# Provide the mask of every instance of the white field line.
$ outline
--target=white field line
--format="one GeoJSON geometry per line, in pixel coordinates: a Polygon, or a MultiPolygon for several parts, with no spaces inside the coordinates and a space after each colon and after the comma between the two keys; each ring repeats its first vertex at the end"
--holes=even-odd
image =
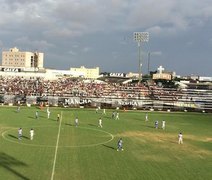
{"type": "Polygon", "coordinates": [[[60,122],[58,132],[56,145],[54,159],[52,171],[51,178],[51,180],[55,179],[54,178],[55,168],[57,156],[58,147],[60,134],[61,125],[62,119],[62,112],[61,110],[61,114],[59,122],[60,122]]]}

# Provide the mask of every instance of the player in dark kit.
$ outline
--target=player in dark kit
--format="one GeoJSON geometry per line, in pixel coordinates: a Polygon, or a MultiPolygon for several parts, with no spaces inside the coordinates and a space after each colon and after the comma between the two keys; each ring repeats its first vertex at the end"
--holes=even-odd
{"type": "Polygon", "coordinates": [[[125,150],[123,148],[123,141],[121,137],[118,141],[118,145],[117,143],[118,146],[117,151],[121,150],[121,151],[125,150]]]}
{"type": "Polygon", "coordinates": [[[155,128],[158,129],[158,124],[159,124],[158,120],[156,121],[155,122],[155,128]]]}

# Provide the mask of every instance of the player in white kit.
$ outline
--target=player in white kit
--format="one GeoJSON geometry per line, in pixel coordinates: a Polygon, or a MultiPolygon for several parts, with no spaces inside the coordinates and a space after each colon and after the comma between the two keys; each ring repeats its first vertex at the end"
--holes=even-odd
{"type": "Polygon", "coordinates": [[[183,144],[183,136],[181,132],[178,134],[178,144],[183,144]]]}
{"type": "Polygon", "coordinates": [[[148,121],[148,114],[146,113],[145,117],[145,121],[148,121]]]}
{"type": "Polygon", "coordinates": [[[99,127],[103,128],[101,127],[103,127],[102,124],[102,119],[100,117],[99,122],[99,127]]]}
{"type": "Polygon", "coordinates": [[[34,129],[30,129],[30,140],[33,140],[34,134],[34,129]]]}
{"type": "Polygon", "coordinates": [[[119,120],[119,113],[117,111],[116,116],[116,120],[119,120]]]}
{"type": "Polygon", "coordinates": [[[50,113],[51,113],[49,109],[47,111],[47,116],[48,120],[50,117],[50,113]]]}
{"type": "Polygon", "coordinates": [[[106,115],[106,111],[107,110],[103,109],[103,113],[101,114],[106,115]]]}
{"type": "Polygon", "coordinates": [[[22,138],[22,128],[19,128],[18,131],[18,139],[21,140],[22,138]]]}
{"type": "Polygon", "coordinates": [[[75,120],[75,126],[78,127],[79,123],[78,117],[76,117],[75,120]]]}
{"type": "Polygon", "coordinates": [[[163,120],[162,123],[162,129],[165,130],[165,120],[163,120]]]}

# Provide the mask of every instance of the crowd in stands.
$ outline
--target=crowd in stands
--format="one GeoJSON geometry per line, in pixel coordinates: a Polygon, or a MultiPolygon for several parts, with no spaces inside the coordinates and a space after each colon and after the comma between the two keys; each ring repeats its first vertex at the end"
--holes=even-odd
{"type": "Polygon", "coordinates": [[[53,81],[46,81],[41,79],[31,80],[23,79],[19,77],[14,78],[10,78],[0,77],[0,94],[9,95],[13,95],[36,96],[48,96],[71,97],[103,97],[126,98],[133,98],[144,97],[149,95],[149,91],[147,87],[142,84],[138,85],[139,84],[131,84],[109,83],[104,83],[106,82],[100,83],[93,82],[87,83],[82,80],[78,79],[72,79],[70,78],[60,79],[53,81]]]}
{"type": "MultiPolygon", "coordinates": [[[[187,92],[177,88],[166,88],[159,86],[153,82],[151,83],[126,83],[128,84],[103,82],[102,83],[93,81],[89,82],[84,81],[81,79],[65,78],[52,81],[40,79],[26,79],[18,77],[12,78],[0,77],[0,95],[11,95],[32,96],[47,96],[70,97],[92,97],[99,98],[97,97],[113,98],[136,99],[144,99],[168,101],[189,100],[193,100],[192,95],[187,92]]],[[[198,95],[195,93],[196,97],[198,95]]]]}

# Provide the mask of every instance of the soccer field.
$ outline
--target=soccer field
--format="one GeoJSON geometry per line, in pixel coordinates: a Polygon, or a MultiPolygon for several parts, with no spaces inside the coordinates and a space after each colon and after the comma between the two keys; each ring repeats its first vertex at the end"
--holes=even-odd
{"type": "Polygon", "coordinates": [[[173,180],[208,180],[212,179],[212,114],[191,113],[153,112],[148,112],[148,117],[149,121],[145,121],[146,112],[138,111],[119,111],[120,120],[116,120],[111,118],[113,110],[106,110],[106,115],[102,115],[102,109],[97,114],[94,109],[78,109],[50,108],[51,114],[48,120],[46,109],[41,110],[34,107],[21,107],[20,112],[16,112],[16,107],[0,107],[0,131],[1,135],[0,142],[0,179],[5,180],[100,180],[146,180],[150,179],[173,180]],[[117,151],[117,142],[119,138],[123,138],[123,145],[124,151],[117,151]],[[179,132],[183,132],[183,144],[178,144],[178,136],[179,132]],[[21,127],[23,131],[22,141],[18,139],[18,130],[21,127]],[[30,136],[29,132],[32,127],[35,133],[33,140],[30,140],[30,136]],[[166,128],[164,131],[161,127],[162,120],[166,120],[166,128]],[[154,123],[157,119],[159,122],[159,129],[154,129],[154,123]],[[74,121],[77,116],[79,120],[79,126],[75,127],[74,121]],[[98,127],[98,121],[101,116],[103,127],[98,127]],[[58,112],[61,116],[61,120],[57,123],[57,116],[58,112]],[[37,110],[39,114],[39,119],[34,118],[37,110]]]}

